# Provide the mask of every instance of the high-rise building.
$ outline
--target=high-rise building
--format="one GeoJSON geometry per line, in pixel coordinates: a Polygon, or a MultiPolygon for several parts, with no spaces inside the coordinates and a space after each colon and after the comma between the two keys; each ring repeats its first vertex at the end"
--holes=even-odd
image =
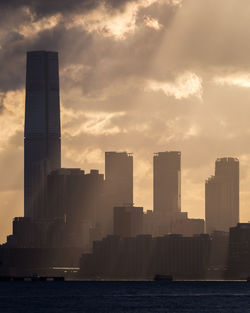
{"type": "Polygon", "coordinates": [[[233,279],[245,279],[249,277],[250,269],[250,262],[249,264],[250,256],[250,223],[239,223],[231,228],[229,232],[229,240],[228,263],[228,278],[233,279]]]}
{"type": "Polygon", "coordinates": [[[154,171],[153,184],[154,212],[166,215],[172,216],[176,213],[181,212],[181,152],[169,151],[171,152],[159,152],[154,155],[154,171]]]}
{"type": "Polygon", "coordinates": [[[101,210],[103,189],[104,179],[104,175],[100,174],[98,170],[92,170],[87,174],[82,174],[75,172],[71,171],[71,173],[68,177],[67,190],[67,212],[66,210],[67,218],[67,222],[75,228],[77,224],[81,224],[88,221],[90,225],[94,226],[98,220],[98,216],[102,213],[101,210]]]}
{"type": "Polygon", "coordinates": [[[109,196],[113,199],[114,206],[133,205],[133,156],[125,152],[105,152],[105,179],[109,196]]]}
{"type": "Polygon", "coordinates": [[[102,213],[103,199],[104,174],[100,174],[98,170],[92,170],[87,175],[83,170],[76,168],[62,168],[52,171],[48,176],[48,181],[47,185],[48,189],[47,196],[48,202],[47,218],[50,220],[65,220],[65,244],[68,246],[84,246],[89,243],[89,239],[94,238],[89,234],[93,235],[93,231],[101,237],[103,212],[102,213]]]}
{"type": "Polygon", "coordinates": [[[41,199],[41,191],[46,189],[43,185],[44,177],[44,173],[61,167],[61,152],[60,111],[59,88],[58,57],[58,52],[38,51],[32,51],[27,53],[26,84],[25,121],[24,156],[24,213],[25,217],[38,218],[43,217],[43,210],[45,199],[41,199]]]}
{"type": "Polygon", "coordinates": [[[51,219],[60,218],[66,218],[67,222],[75,227],[80,223],[81,224],[85,221],[89,221],[92,226],[99,222],[98,217],[101,213],[102,198],[103,194],[104,174],[99,174],[99,170],[92,170],[87,175],[83,170],[75,168],[62,168],[52,171],[48,176],[48,208],[47,217],[51,219]]]}
{"type": "Polygon", "coordinates": [[[122,237],[134,237],[138,235],[143,233],[143,207],[126,206],[122,206],[120,207],[114,207],[114,216],[113,214],[114,222],[114,235],[118,235],[122,237]]]}
{"type": "Polygon", "coordinates": [[[235,158],[221,158],[216,160],[215,169],[215,175],[211,177],[206,181],[205,188],[205,205],[206,225],[206,229],[207,233],[211,233],[214,231],[227,231],[228,233],[230,227],[236,226],[239,221],[239,160],[235,158]]]}
{"type": "Polygon", "coordinates": [[[105,233],[110,235],[113,231],[113,208],[116,206],[129,206],[133,205],[133,155],[125,152],[105,152],[105,199],[103,223],[105,228],[105,233]]]}

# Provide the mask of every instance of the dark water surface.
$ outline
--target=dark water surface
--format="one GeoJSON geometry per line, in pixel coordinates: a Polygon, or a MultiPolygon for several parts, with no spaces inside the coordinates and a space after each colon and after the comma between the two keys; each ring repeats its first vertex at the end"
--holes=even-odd
{"type": "Polygon", "coordinates": [[[158,312],[181,313],[198,313],[202,312],[211,313],[215,312],[222,313],[228,312],[233,313],[241,313],[250,312],[250,283],[242,282],[175,282],[171,283],[149,282],[66,282],[62,283],[50,282],[15,282],[10,283],[0,283],[0,313],[31,313],[60,312],[64,313],[77,312],[120,312],[131,312],[135,313],[148,312],[153,313],[158,312]]]}

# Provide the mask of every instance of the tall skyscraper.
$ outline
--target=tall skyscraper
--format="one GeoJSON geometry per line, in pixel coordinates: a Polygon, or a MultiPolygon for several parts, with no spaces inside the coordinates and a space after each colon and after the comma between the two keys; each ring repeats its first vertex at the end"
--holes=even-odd
{"type": "Polygon", "coordinates": [[[227,231],[228,233],[230,227],[236,226],[239,221],[239,160],[235,158],[221,158],[216,160],[215,167],[215,175],[211,177],[206,181],[205,188],[205,203],[206,225],[206,230],[209,234],[214,231],[227,231]]]}
{"type": "Polygon", "coordinates": [[[154,212],[166,215],[172,216],[176,213],[181,212],[181,152],[169,151],[171,152],[160,152],[155,154],[153,159],[154,163],[153,191],[154,193],[153,197],[154,199],[154,212]]]}
{"type": "Polygon", "coordinates": [[[104,207],[104,211],[105,213],[103,217],[104,231],[105,234],[109,234],[113,232],[113,208],[116,206],[129,206],[133,205],[133,156],[125,152],[105,152],[105,177],[104,192],[105,196],[104,207]]]}
{"type": "Polygon", "coordinates": [[[125,152],[105,152],[105,179],[109,196],[113,201],[114,206],[124,206],[133,205],[133,156],[125,152]]]}
{"type": "Polygon", "coordinates": [[[50,171],[61,167],[61,148],[60,115],[59,85],[58,56],[58,52],[38,51],[27,52],[26,83],[25,122],[24,155],[24,213],[25,217],[38,218],[43,216],[41,201],[41,190],[45,190],[43,176],[50,171]],[[43,165],[43,170],[40,169],[43,165]]]}

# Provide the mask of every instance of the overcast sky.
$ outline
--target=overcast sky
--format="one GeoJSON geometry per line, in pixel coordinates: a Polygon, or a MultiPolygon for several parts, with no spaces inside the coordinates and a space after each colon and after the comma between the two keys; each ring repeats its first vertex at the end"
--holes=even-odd
{"type": "Polygon", "coordinates": [[[0,241],[4,240],[7,234],[11,233],[11,221],[14,216],[23,216],[23,141],[26,51],[39,49],[60,51],[61,116],[62,122],[62,167],[80,167],[86,170],[97,169],[104,171],[104,151],[126,151],[134,153],[135,205],[143,205],[145,209],[152,209],[152,160],[154,152],[174,150],[182,151],[182,211],[188,211],[190,217],[204,217],[204,182],[214,171],[214,163],[217,157],[231,156],[240,158],[241,182],[240,209],[241,221],[250,221],[250,16],[250,0],[245,0],[43,0],[0,0],[0,184],[0,241]]]}

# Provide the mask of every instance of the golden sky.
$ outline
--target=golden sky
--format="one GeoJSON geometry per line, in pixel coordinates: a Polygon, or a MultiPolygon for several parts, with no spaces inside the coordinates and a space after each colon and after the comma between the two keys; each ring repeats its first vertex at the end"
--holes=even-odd
{"type": "Polygon", "coordinates": [[[204,217],[204,182],[214,171],[215,158],[226,156],[238,157],[240,161],[241,178],[240,209],[241,222],[250,220],[250,42],[250,0],[59,0],[12,0],[0,1],[0,205],[0,241],[4,240],[7,234],[11,234],[11,221],[14,216],[23,216],[23,139],[26,51],[39,49],[60,51],[61,112],[62,124],[62,167],[80,167],[86,170],[97,169],[104,171],[104,151],[126,151],[134,153],[134,188],[136,205],[143,205],[145,209],[152,209],[152,160],[154,151],[180,150],[182,154],[182,211],[188,211],[190,217],[204,217]]]}

